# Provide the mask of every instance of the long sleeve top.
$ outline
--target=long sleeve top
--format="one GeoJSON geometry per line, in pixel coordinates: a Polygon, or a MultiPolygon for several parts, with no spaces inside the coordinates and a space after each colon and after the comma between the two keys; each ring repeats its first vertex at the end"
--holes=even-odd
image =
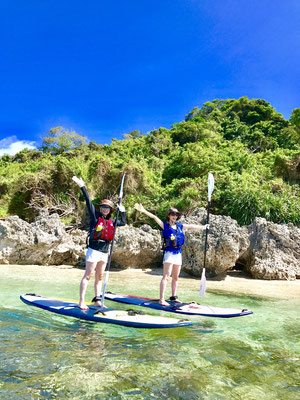
{"type": "MultiPolygon", "coordinates": [[[[90,199],[85,186],[84,185],[81,189],[85,199],[90,219],[90,231],[95,228],[98,222],[99,217],[106,219],[110,219],[110,216],[105,217],[98,211],[96,210],[94,205],[90,199]]],[[[95,250],[100,251],[104,253],[108,253],[110,241],[108,240],[96,239],[90,238],[89,243],[89,247],[95,250]]],[[[124,226],[126,223],[126,212],[121,212],[121,219],[116,222],[116,219],[112,219],[114,226],[124,226]]]]}

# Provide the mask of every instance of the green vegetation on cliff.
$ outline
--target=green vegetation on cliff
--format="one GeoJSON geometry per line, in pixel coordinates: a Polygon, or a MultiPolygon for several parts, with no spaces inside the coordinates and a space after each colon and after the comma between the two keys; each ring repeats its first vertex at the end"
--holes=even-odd
{"type": "Polygon", "coordinates": [[[13,156],[4,155],[0,160],[0,212],[2,216],[16,214],[30,222],[42,208],[47,207],[50,212],[58,212],[67,223],[82,223],[85,209],[80,192],[71,179],[74,174],[83,178],[91,196],[95,198],[109,197],[116,200],[122,172],[126,172],[124,203],[128,210],[129,222],[139,224],[146,220],[132,208],[135,202],[142,202],[146,208],[164,218],[167,209],[172,205],[187,213],[199,206],[205,206],[207,197],[207,174],[213,172],[215,179],[215,189],[210,210],[216,214],[229,215],[243,225],[251,223],[256,215],[277,222],[300,224],[300,109],[295,109],[288,121],[264,100],[243,98],[236,100],[217,100],[205,103],[201,109],[196,107],[187,115],[185,121],[174,124],[171,129],[160,128],[145,135],[136,130],[124,136],[124,140],[112,140],[111,145],[100,145],[94,142],[86,143],[86,138],[60,127],[51,129],[40,150],[24,150],[13,156]]]}

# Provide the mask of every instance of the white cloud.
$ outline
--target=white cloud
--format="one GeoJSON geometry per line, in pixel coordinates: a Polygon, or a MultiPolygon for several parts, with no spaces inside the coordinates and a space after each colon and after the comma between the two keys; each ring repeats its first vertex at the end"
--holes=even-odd
{"type": "Polygon", "coordinates": [[[0,157],[4,155],[5,154],[12,156],[24,149],[26,148],[30,150],[34,149],[36,148],[35,143],[36,142],[24,140],[18,140],[16,136],[11,136],[0,140],[0,157]]]}

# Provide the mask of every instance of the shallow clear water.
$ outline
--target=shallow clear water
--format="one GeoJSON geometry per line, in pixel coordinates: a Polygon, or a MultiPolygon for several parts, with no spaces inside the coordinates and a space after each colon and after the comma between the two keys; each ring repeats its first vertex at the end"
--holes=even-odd
{"type": "MultiPolygon", "coordinates": [[[[300,301],[296,299],[280,300],[210,293],[206,293],[202,303],[225,307],[246,307],[254,311],[254,315],[229,319],[192,317],[195,326],[183,328],[145,330],[102,324],[90,323],[52,314],[26,305],[19,300],[20,293],[34,293],[47,296],[76,299],[81,271],[62,270],[40,267],[18,267],[0,266],[0,305],[0,399],[251,399],[300,399],[299,355],[300,351],[299,340],[300,332],[299,309],[300,301]]],[[[117,274],[110,278],[109,290],[152,295],[157,291],[159,277],[141,277],[139,283],[129,280],[123,283],[117,274]]],[[[197,300],[198,281],[182,281],[181,297],[187,300],[197,300]]],[[[106,301],[107,305],[125,309],[129,307],[106,301]]],[[[148,313],[159,315],[156,311],[144,309],[148,313]]],[[[91,282],[89,293],[93,291],[91,282]]]]}

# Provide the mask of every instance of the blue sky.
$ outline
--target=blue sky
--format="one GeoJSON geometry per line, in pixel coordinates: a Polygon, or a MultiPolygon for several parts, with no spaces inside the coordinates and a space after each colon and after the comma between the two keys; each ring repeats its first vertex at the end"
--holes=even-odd
{"type": "Polygon", "coordinates": [[[32,148],[40,145],[40,137],[46,134],[51,128],[59,125],[77,132],[98,143],[110,143],[112,138],[121,139],[123,134],[137,129],[145,133],[162,126],[168,128],[174,123],[183,120],[191,109],[215,98],[223,99],[247,96],[251,98],[264,98],[288,119],[294,108],[300,107],[300,0],[210,0],[132,0],[108,2],[97,0],[0,0],[0,156],[6,152],[12,154],[26,146],[32,148]]]}

